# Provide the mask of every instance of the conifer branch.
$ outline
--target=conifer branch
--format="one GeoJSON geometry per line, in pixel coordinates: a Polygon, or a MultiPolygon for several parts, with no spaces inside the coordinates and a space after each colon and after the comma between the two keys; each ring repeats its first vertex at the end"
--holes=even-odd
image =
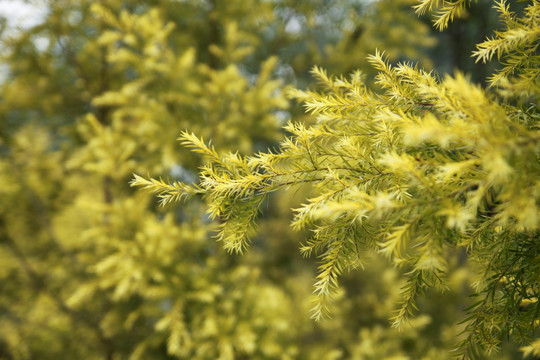
{"type": "MultiPolygon", "coordinates": [[[[348,78],[331,76],[321,68],[313,68],[312,73],[323,87],[322,91],[290,91],[290,96],[299,100],[316,121],[311,125],[289,122],[285,128],[289,134],[275,151],[245,157],[234,153],[222,154],[192,134],[182,133],[182,143],[208,160],[200,170],[200,183],[196,186],[135,178],[132,184],[157,193],[164,202],[180,200],[199,194],[208,199],[210,215],[221,220],[217,235],[228,251],[243,252],[255,232],[256,220],[263,201],[271,192],[309,185],[314,194],[295,210],[292,228],[313,230],[313,236],[300,246],[303,256],[322,254],[315,284],[313,316],[317,320],[328,315],[332,297],[338,292],[338,281],[344,269],[352,268],[361,251],[376,251],[391,259],[395,266],[407,270],[407,284],[402,290],[403,301],[392,322],[397,328],[417,312],[416,298],[427,288],[447,289],[448,246],[466,249],[470,262],[476,266],[479,280],[472,282],[482,300],[471,308],[462,355],[471,359],[482,351],[495,351],[502,336],[508,334],[528,345],[538,326],[538,309],[519,312],[520,304],[533,302],[540,290],[524,269],[536,269],[540,221],[538,206],[540,202],[538,120],[537,108],[532,100],[540,96],[538,81],[538,50],[540,2],[533,0],[521,15],[511,13],[505,0],[494,2],[505,27],[479,46],[474,55],[479,61],[488,61],[496,55],[503,61],[503,68],[491,81],[507,101],[472,83],[468,77],[460,73],[442,78],[411,63],[390,64],[384,53],[377,51],[367,59],[378,73],[375,79],[381,90],[370,91],[359,73],[348,78]],[[526,112],[513,105],[526,98],[532,104],[526,112]]],[[[435,26],[442,30],[471,4],[470,0],[445,1],[421,0],[415,8],[418,13],[435,12],[435,26]]]]}

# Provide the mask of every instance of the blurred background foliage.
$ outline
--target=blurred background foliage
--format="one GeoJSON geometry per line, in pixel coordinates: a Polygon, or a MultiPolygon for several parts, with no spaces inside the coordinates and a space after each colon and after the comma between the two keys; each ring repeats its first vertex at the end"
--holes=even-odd
{"type": "MultiPolygon", "coordinates": [[[[445,294],[429,294],[421,305],[423,315],[414,320],[404,332],[390,328],[389,319],[404,279],[382,259],[372,258],[368,269],[345,276],[333,318],[317,323],[309,319],[309,300],[316,262],[301,258],[297,245],[306,235],[289,230],[290,209],[303,197],[277,194],[271,199],[250,252],[244,256],[227,255],[211,236],[215,224],[206,217],[203,202],[161,209],[151,196],[132,190],[128,184],[133,172],[193,182],[201,160],[180,147],[176,139],[182,129],[212,140],[217,149],[250,153],[274,147],[282,136],[281,126],[290,119],[309,121],[298,106],[289,102],[285,95],[288,86],[312,87],[309,71],[315,64],[337,74],[359,69],[369,76],[373,73],[364,59],[376,49],[384,50],[392,61],[413,61],[443,73],[461,69],[481,83],[489,71],[477,70],[469,53],[496,23],[487,1],[478,1],[466,15],[467,22],[456,21],[445,34],[435,33],[428,18],[418,18],[412,11],[413,0],[294,0],[162,0],[132,1],[52,0],[35,2],[45,15],[37,24],[14,30],[3,17],[0,49],[3,72],[0,87],[0,329],[0,359],[446,359],[459,338],[459,328],[452,325],[465,314],[468,271],[462,267],[453,273],[453,288],[445,294]]],[[[519,357],[513,349],[506,349],[498,358],[505,359],[519,357]]],[[[10,3],[0,3],[0,12],[6,14],[10,3]]],[[[463,254],[455,254],[456,263],[463,262],[463,254]]]]}

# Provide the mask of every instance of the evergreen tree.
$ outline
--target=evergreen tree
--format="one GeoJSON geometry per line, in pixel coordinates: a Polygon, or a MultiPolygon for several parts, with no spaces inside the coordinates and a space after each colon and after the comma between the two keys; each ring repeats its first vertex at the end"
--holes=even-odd
{"type": "MultiPolygon", "coordinates": [[[[402,305],[393,318],[394,325],[401,328],[415,312],[417,297],[428,288],[447,289],[451,269],[462,261],[463,250],[476,275],[471,281],[477,299],[468,310],[464,340],[458,349],[463,358],[477,358],[483,352],[494,354],[506,337],[523,346],[524,353],[538,355],[539,297],[540,286],[539,187],[538,105],[539,91],[538,19],[540,15],[540,2],[531,0],[521,12],[514,12],[505,0],[494,2],[504,27],[479,45],[474,55],[478,61],[487,61],[497,55],[503,67],[493,74],[487,90],[473,84],[461,73],[440,78],[406,62],[392,66],[380,52],[370,56],[369,61],[377,71],[376,82],[381,90],[374,91],[367,87],[363,74],[357,71],[348,77],[331,77],[318,67],[312,71],[324,88],[323,92],[293,90],[290,95],[302,102],[308,113],[316,116],[315,124],[289,123],[285,128],[290,134],[276,152],[263,152],[250,156],[219,152],[188,131],[183,134],[182,143],[208,159],[200,171],[200,182],[195,185],[178,182],[168,183],[136,176],[132,183],[159,194],[163,203],[202,195],[208,200],[210,216],[222,220],[216,234],[229,252],[244,252],[255,231],[256,220],[267,197],[277,190],[310,186],[317,192],[296,209],[292,225],[297,229],[309,228],[314,233],[300,248],[305,255],[320,254],[321,261],[315,285],[314,318],[326,316],[333,296],[338,293],[338,279],[345,270],[362,265],[365,254],[375,251],[384,255],[397,267],[406,271],[408,280],[402,291],[402,305]]],[[[463,13],[470,2],[421,0],[415,8],[418,13],[435,13],[435,26],[443,31],[453,19],[463,13]]]]}
{"type": "MultiPolygon", "coordinates": [[[[128,188],[131,172],[148,172],[191,182],[200,159],[186,152],[176,152],[176,129],[187,128],[213,140],[218,151],[234,150],[247,155],[278,140],[280,123],[289,111],[283,84],[275,79],[273,72],[291,74],[287,80],[303,83],[307,61],[312,56],[325,63],[334,50],[327,50],[332,42],[347,38],[340,28],[356,29],[355,16],[368,10],[378,14],[390,13],[388,8],[352,7],[352,0],[334,3],[242,1],[62,1],[47,1],[48,13],[43,23],[2,39],[2,57],[9,70],[0,88],[0,255],[0,306],[4,315],[0,320],[0,358],[13,359],[103,358],[260,359],[370,357],[403,354],[414,342],[418,356],[437,351],[437,344],[416,334],[426,333],[426,318],[414,325],[407,336],[379,325],[392,302],[379,303],[380,295],[358,306],[343,298],[343,313],[321,327],[307,320],[302,299],[309,293],[310,267],[278,249],[290,235],[282,229],[274,236],[276,217],[265,222],[272,245],[249,258],[226,257],[220,245],[208,240],[210,230],[217,225],[208,221],[197,201],[173,211],[156,209],[152,198],[128,188]],[[355,346],[358,339],[388,343],[388,352],[355,346]],[[376,314],[348,324],[347,318],[360,310],[376,314]],[[292,18],[302,23],[299,34],[292,18]]],[[[367,281],[364,286],[393,298],[400,282],[395,272],[389,271],[382,290],[378,281],[367,281]]],[[[370,30],[369,17],[360,19],[370,30]]],[[[346,68],[337,59],[332,66],[346,68]]]]}

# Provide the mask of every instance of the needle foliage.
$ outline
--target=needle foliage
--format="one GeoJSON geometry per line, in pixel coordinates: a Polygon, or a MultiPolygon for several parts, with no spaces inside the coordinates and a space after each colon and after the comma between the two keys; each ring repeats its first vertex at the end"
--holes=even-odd
{"type": "MultiPolygon", "coordinates": [[[[399,1],[384,2],[281,0],[176,1],[172,0],[46,0],[20,2],[43,5],[43,17],[36,25],[12,30],[0,16],[0,341],[0,360],[61,359],[222,359],[378,359],[410,356],[440,359],[451,332],[432,332],[430,326],[442,326],[452,313],[438,312],[447,302],[411,323],[405,334],[384,325],[402,281],[396,272],[375,259],[370,268],[372,276],[348,287],[358,292],[335,299],[340,308],[331,321],[316,323],[308,320],[311,266],[296,255],[293,239],[299,237],[282,220],[296,201],[287,194],[277,194],[272,213],[257,223],[268,241],[252,245],[250,256],[228,257],[219,243],[210,240],[213,227],[223,226],[224,241],[236,232],[254,234],[253,222],[211,222],[197,199],[184,206],[156,207],[153,196],[131,189],[128,184],[133,172],[184,180],[187,184],[156,181],[148,185],[171,192],[167,204],[200,192],[190,184],[201,161],[197,154],[178,150],[176,129],[188,129],[214,141],[215,151],[196,144],[206,157],[218,159],[225,150],[248,154],[276,143],[281,138],[280,127],[293,111],[285,95],[287,82],[306,83],[311,58],[337,69],[348,69],[344,62],[364,55],[376,43],[364,41],[375,33],[382,19],[401,29],[417,29],[422,34],[397,41],[396,31],[375,39],[386,44],[392,60],[402,54],[422,58],[423,47],[433,42],[420,19],[385,5],[399,1]],[[364,27],[363,35],[354,29],[364,27]],[[340,48],[340,57],[332,56],[340,48]]],[[[242,157],[232,154],[223,165],[243,177],[242,157]]],[[[256,206],[246,201],[244,208],[236,207],[233,215],[251,220],[256,206]]],[[[243,250],[246,244],[237,241],[230,250],[243,250]]],[[[0,1],[0,14],[7,8],[0,1]]],[[[412,0],[399,0],[400,6],[412,0]]]]}
{"type": "MultiPolygon", "coordinates": [[[[540,96],[540,58],[538,51],[540,32],[540,1],[526,1],[524,11],[512,12],[510,3],[503,0],[493,2],[500,15],[501,28],[478,46],[473,56],[483,63],[497,56],[502,66],[491,78],[490,88],[485,89],[470,82],[464,73],[441,77],[409,63],[389,64],[383,53],[377,52],[367,60],[377,72],[375,89],[369,88],[362,73],[333,77],[317,66],[312,72],[321,87],[321,91],[290,90],[290,96],[299,101],[316,120],[311,126],[292,121],[284,128],[289,134],[276,150],[247,156],[217,151],[194,134],[185,131],[180,137],[181,143],[204,157],[206,161],[199,171],[199,184],[166,183],[136,176],[131,184],[155,192],[164,203],[201,195],[207,199],[209,216],[220,220],[217,237],[228,251],[240,253],[247,249],[256,230],[257,219],[269,195],[276,191],[292,191],[308,187],[312,194],[296,209],[292,224],[294,229],[310,229],[311,235],[299,248],[305,256],[317,254],[320,262],[314,286],[313,318],[320,319],[329,314],[333,297],[338,291],[338,282],[344,271],[363,265],[365,254],[375,252],[383,254],[397,267],[406,271],[407,281],[401,292],[401,305],[392,318],[394,326],[401,327],[417,312],[417,299],[428,288],[446,289],[450,261],[455,255],[465,257],[477,275],[471,280],[475,301],[463,319],[466,335],[456,351],[464,358],[478,358],[481,353],[494,354],[506,337],[521,345],[526,354],[538,353],[538,329],[540,325],[540,213],[540,141],[538,104],[540,96]]],[[[422,0],[415,6],[418,13],[435,13],[435,27],[443,30],[456,17],[465,12],[470,1],[442,1],[422,0]]]]}

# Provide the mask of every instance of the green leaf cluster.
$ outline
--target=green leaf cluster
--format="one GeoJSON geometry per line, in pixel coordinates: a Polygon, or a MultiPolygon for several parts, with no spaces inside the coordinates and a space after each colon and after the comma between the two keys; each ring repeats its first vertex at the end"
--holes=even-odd
{"type": "MultiPolygon", "coordinates": [[[[127,183],[132,172],[146,170],[170,176],[174,171],[188,179],[197,159],[175,151],[176,135],[166,129],[190,126],[200,132],[214,133],[227,129],[232,132],[219,143],[219,149],[230,149],[232,144],[251,152],[255,142],[271,142],[279,135],[276,112],[289,106],[280,91],[282,83],[271,76],[278,59],[271,58],[263,63],[252,82],[237,63],[248,51],[216,68],[198,61],[194,48],[176,48],[173,22],[164,20],[163,10],[139,3],[133,8],[118,0],[100,4],[92,1],[70,2],[48,2],[50,12],[44,24],[3,39],[4,59],[9,66],[9,81],[3,81],[0,88],[1,143],[0,242],[0,307],[4,315],[0,321],[0,358],[31,359],[83,358],[87,359],[148,358],[230,359],[245,355],[254,358],[292,357],[298,353],[296,323],[298,319],[289,294],[261,275],[257,265],[236,263],[219,254],[221,248],[207,241],[210,225],[196,204],[173,215],[156,210],[151,197],[131,191],[127,183]],[[43,51],[35,48],[34,39],[45,37],[51,45],[43,51]]],[[[230,24],[227,39],[229,50],[236,51],[242,38],[230,24]]]]}

